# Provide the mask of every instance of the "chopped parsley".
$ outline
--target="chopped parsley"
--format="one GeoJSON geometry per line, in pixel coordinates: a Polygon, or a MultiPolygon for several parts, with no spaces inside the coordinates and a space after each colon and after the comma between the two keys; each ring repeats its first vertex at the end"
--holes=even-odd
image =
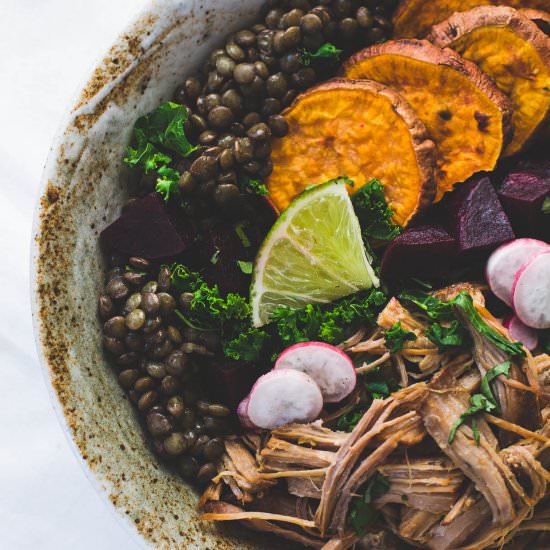
{"type": "Polygon", "coordinates": [[[400,387],[394,379],[390,377],[390,379],[381,381],[377,381],[365,382],[364,386],[368,393],[371,395],[372,399],[384,399],[390,396],[394,392],[400,389],[400,387]]]}
{"type": "Polygon", "coordinates": [[[332,43],[325,43],[318,48],[315,52],[305,49],[301,49],[299,53],[300,55],[300,62],[305,66],[309,66],[314,60],[323,60],[333,64],[338,63],[343,50],[339,49],[332,43]]]}
{"type": "Polygon", "coordinates": [[[243,274],[251,274],[253,269],[253,263],[250,261],[237,260],[237,264],[243,274]]]}
{"type": "Polygon", "coordinates": [[[344,414],[339,417],[336,426],[338,430],[347,432],[351,432],[356,426],[359,422],[366,411],[365,407],[358,410],[355,409],[344,414]]]}
{"type": "Polygon", "coordinates": [[[402,322],[398,321],[389,329],[385,331],[384,335],[385,339],[386,346],[391,353],[396,353],[401,350],[402,350],[406,341],[413,341],[417,339],[417,337],[413,332],[405,330],[401,327],[401,323],[402,322]]]}
{"type": "Polygon", "coordinates": [[[375,524],[379,517],[379,513],[374,503],[376,499],[383,495],[389,490],[390,484],[387,478],[378,472],[377,472],[368,479],[362,495],[353,499],[349,518],[352,526],[356,533],[360,536],[364,534],[366,528],[375,524]]]}
{"type": "Polygon", "coordinates": [[[162,195],[165,201],[169,200],[170,196],[180,193],[178,185],[181,173],[169,166],[173,159],[167,152],[175,153],[185,157],[194,152],[198,148],[190,143],[185,134],[183,124],[187,119],[187,107],[170,101],[161,105],[152,112],[139,118],[134,125],[134,137],[136,144],[136,148],[128,147],[124,162],[131,167],[141,167],[147,175],[152,171],[156,171],[158,175],[155,190],[162,195]]]}
{"type": "Polygon", "coordinates": [[[268,196],[269,192],[266,185],[262,182],[258,180],[250,178],[247,178],[244,182],[243,186],[247,190],[251,191],[256,194],[260,196],[268,196]]]}
{"type": "Polygon", "coordinates": [[[236,224],[234,229],[241,242],[245,248],[249,248],[251,246],[251,242],[245,231],[245,222],[240,222],[236,224]]]}
{"type": "Polygon", "coordinates": [[[393,239],[401,233],[401,228],[393,222],[393,212],[391,208],[387,203],[382,183],[376,179],[372,179],[357,190],[351,197],[353,206],[360,223],[364,242],[370,239],[380,241],[389,241],[393,239]]]}
{"type": "Polygon", "coordinates": [[[370,323],[374,322],[376,316],[387,300],[386,295],[379,290],[364,291],[326,305],[310,304],[301,309],[294,309],[284,306],[279,306],[273,313],[272,319],[285,346],[289,346],[299,342],[319,340],[329,343],[335,343],[344,339],[348,328],[356,321],[361,321],[370,323]]]}
{"type": "MultiPolygon", "coordinates": [[[[387,301],[386,295],[379,290],[364,291],[337,301],[331,304],[319,305],[310,304],[300,310],[287,307],[279,307],[275,312],[272,323],[260,329],[253,328],[251,322],[251,307],[246,298],[233,292],[222,297],[217,285],[209,286],[199,273],[191,271],[184,265],[176,263],[170,267],[172,287],[179,293],[188,292],[194,294],[186,311],[176,310],[176,315],[186,325],[199,330],[218,330],[222,337],[222,348],[226,356],[235,360],[254,361],[270,352],[275,355],[287,347],[299,342],[314,340],[335,343],[344,339],[348,330],[354,322],[373,323],[378,313],[387,301]]],[[[252,272],[252,263],[238,260],[240,267],[245,272],[252,272]]],[[[217,256],[215,252],[210,261],[217,262],[217,256]]]]}
{"type": "Polygon", "coordinates": [[[463,413],[460,416],[451,428],[448,439],[448,443],[452,444],[455,438],[457,430],[467,419],[471,418],[471,425],[477,446],[480,444],[480,436],[475,417],[479,412],[499,412],[499,406],[490,387],[490,382],[500,375],[504,375],[508,378],[511,365],[511,361],[505,361],[487,372],[481,382],[480,393],[475,394],[470,397],[470,407],[463,413]]]}

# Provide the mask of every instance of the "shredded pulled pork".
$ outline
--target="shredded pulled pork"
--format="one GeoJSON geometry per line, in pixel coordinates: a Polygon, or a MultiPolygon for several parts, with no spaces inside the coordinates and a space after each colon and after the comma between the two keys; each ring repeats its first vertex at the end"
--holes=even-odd
{"type": "MultiPolygon", "coordinates": [[[[241,522],[250,528],[274,534],[307,547],[326,550],[345,550],[353,548],[401,549],[402,542],[433,550],[482,550],[493,546],[512,550],[550,547],[550,355],[526,353],[525,359],[512,358],[482,335],[457,311],[456,316],[471,335],[470,342],[459,349],[441,352],[425,335],[431,320],[419,311],[408,309],[393,297],[380,314],[375,329],[360,328],[339,346],[356,362],[358,375],[393,376],[401,387],[384,398],[371,398],[366,402],[359,383],[352,395],[343,403],[323,411],[322,420],[307,424],[294,423],[263,433],[250,433],[225,438],[225,451],[218,463],[218,474],[207,487],[199,503],[205,520],[241,522]],[[483,392],[483,379],[496,365],[510,360],[510,376],[499,375],[489,385],[498,408],[468,413],[472,395],[483,392]],[[354,531],[354,512],[371,481],[382,478],[385,489],[370,502],[374,522],[363,532],[354,531]],[[392,353],[385,344],[384,332],[398,322],[417,339],[405,341],[402,349],[392,353]],[[335,428],[340,417],[360,410],[350,433],[335,428]]],[[[489,326],[509,341],[507,330],[486,310],[481,287],[462,282],[433,293],[442,300],[449,300],[464,290],[472,295],[477,312],[489,326]]]]}

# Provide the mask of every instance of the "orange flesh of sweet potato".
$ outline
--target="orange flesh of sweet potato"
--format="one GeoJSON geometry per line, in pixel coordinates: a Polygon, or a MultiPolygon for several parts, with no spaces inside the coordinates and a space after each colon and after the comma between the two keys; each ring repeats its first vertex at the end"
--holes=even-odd
{"type": "Polygon", "coordinates": [[[310,184],[318,184],[340,176],[346,176],[355,181],[355,187],[347,189],[352,193],[372,178],[377,178],[384,184],[387,200],[393,209],[395,222],[404,227],[418,211],[431,202],[434,192],[433,169],[433,143],[427,139],[425,129],[412,110],[397,94],[376,83],[350,81],[335,79],[305,92],[283,113],[289,125],[289,133],[283,138],[273,140],[272,155],[273,171],[267,182],[270,198],[279,211],[285,209],[294,197],[310,184]]]}
{"type": "Polygon", "coordinates": [[[545,10],[550,9],[549,0],[418,0],[401,0],[393,18],[394,38],[422,38],[426,36],[431,26],[445,20],[456,12],[466,11],[478,6],[489,5],[498,5],[504,3],[512,7],[545,10]]]}
{"type": "Polygon", "coordinates": [[[496,89],[489,79],[470,63],[459,60],[455,53],[437,48],[425,41],[404,40],[389,42],[371,47],[356,54],[345,63],[344,72],[348,78],[368,78],[392,87],[406,99],[426,126],[430,136],[437,145],[436,166],[437,201],[457,183],[464,181],[478,171],[493,169],[501,152],[506,133],[509,105],[504,95],[496,89]]]}
{"type": "Polygon", "coordinates": [[[429,38],[437,45],[443,47],[448,46],[475,63],[494,80],[498,87],[511,98],[513,106],[512,122],[514,130],[512,139],[504,151],[504,156],[514,155],[521,151],[537,133],[545,127],[549,117],[550,107],[550,39],[531,21],[512,8],[502,7],[481,7],[465,12],[456,14],[433,28],[429,38]]]}

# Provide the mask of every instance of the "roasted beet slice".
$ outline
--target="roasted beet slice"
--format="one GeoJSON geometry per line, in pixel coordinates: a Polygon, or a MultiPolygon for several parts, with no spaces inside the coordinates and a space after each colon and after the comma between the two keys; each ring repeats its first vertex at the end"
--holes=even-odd
{"type": "Polygon", "coordinates": [[[501,202],[518,236],[538,237],[544,239],[550,238],[550,215],[542,213],[542,208],[545,198],[550,195],[550,175],[544,178],[542,169],[539,173],[524,171],[510,173],[505,179],[498,193],[501,202]]]}
{"type": "Polygon", "coordinates": [[[257,379],[264,371],[254,364],[247,362],[241,362],[226,360],[213,362],[204,365],[208,376],[204,379],[208,380],[208,385],[206,389],[213,398],[235,408],[241,400],[247,395],[257,379]]]}
{"type": "Polygon", "coordinates": [[[101,242],[107,249],[130,256],[137,256],[149,259],[157,259],[173,257],[182,253],[191,242],[191,233],[185,228],[175,223],[164,204],[162,198],[156,193],[152,193],[136,201],[116,220],[101,232],[101,242]]]}
{"type": "Polygon", "coordinates": [[[495,190],[488,177],[474,177],[462,184],[452,195],[448,205],[448,215],[447,220],[449,232],[457,239],[459,252],[462,257],[471,258],[484,256],[499,245],[515,238],[512,227],[499,201],[495,190]]]}
{"type": "Polygon", "coordinates": [[[204,275],[209,284],[217,284],[222,292],[238,292],[247,296],[249,291],[250,279],[250,271],[258,249],[275,219],[275,215],[271,207],[261,196],[251,196],[241,203],[241,212],[244,218],[235,222],[226,221],[204,232],[197,246],[200,262],[200,269],[204,269],[204,275]]]}
{"type": "Polygon", "coordinates": [[[433,281],[445,276],[449,272],[457,250],[456,240],[442,227],[437,225],[425,225],[408,229],[392,241],[385,251],[381,264],[382,269],[381,274],[384,281],[390,284],[412,277],[427,279],[433,281]]]}

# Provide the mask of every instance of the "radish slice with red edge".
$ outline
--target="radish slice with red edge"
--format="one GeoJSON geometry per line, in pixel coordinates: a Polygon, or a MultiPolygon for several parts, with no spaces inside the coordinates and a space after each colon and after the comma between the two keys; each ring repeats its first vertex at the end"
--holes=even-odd
{"type": "Polygon", "coordinates": [[[546,249],[550,249],[550,245],[542,241],[528,238],[521,238],[509,242],[496,249],[491,255],[488,260],[486,268],[486,277],[491,290],[494,294],[508,305],[512,306],[512,289],[515,277],[521,266],[530,258],[536,254],[546,249]]]}
{"type": "Polygon", "coordinates": [[[337,403],[349,395],[354,389],[356,385],[356,371],[350,358],[337,347],[321,342],[302,342],[289,347],[280,354],[273,369],[291,369],[302,372],[308,375],[316,382],[320,389],[325,403],[337,403]]]}
{"type": "Polygon", "coordinates": [[[249,419],[255,426],[265,429],[273,429],[292,422],[310,422],[316,419],[322,410],[323,402],[321,391],[312,378],[302,372],[290,369],[277,369],[265,374],[258,379],[250,392],[247,413],[249,419]]]}
{"type": "Polygon", "coordinates": [[[536,330],[526,325],[515,315],[510,315],[503,323],[504,327],[508,330],[510,336],[513,340],[521,342],[529,351],[533,351],[538,346],[538,334],[536,330]]]}
{"type": "Polygon", "coordinates": [[[249,396],[246,396],[239,404],[236,411],[241,425],[245,430],[256,431],[258,428],[251,422],[247,412],[249,400],[249,396]]]}
{"type": "Polygon", "coordinates": [[[516,276],[512,291],[514,312],[523,323],[532,328],[543,329],[550,328],[550,249],[539,253],[531,258],[521,267],[516,276]]]}

